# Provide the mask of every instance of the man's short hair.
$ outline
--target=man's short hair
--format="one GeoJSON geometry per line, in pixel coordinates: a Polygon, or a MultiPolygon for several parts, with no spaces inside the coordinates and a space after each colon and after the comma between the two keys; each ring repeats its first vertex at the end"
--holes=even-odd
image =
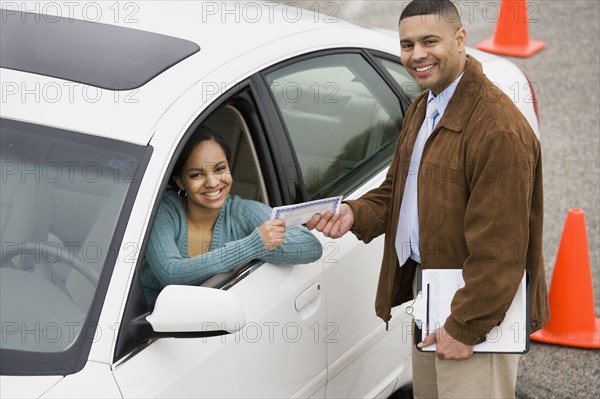
{"type": "Polygon", "coordinates": [[[404,8],[400,16],[399,22],[408,17],[428,15],[436,15],[444,19],[449,23],[454,24],[458,27],[462,26],[460,15],[455,5],[449,0],[413,0],[404,8]]]}

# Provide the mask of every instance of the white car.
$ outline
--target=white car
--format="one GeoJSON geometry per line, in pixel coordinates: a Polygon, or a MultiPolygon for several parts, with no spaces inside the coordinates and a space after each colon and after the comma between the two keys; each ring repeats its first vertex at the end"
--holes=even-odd
{"type": "MultiPolygon", "coordinates": [[[[405,111],[419,90],[400,64],[398,34],[359,27],[340,20],[326,11],[268,2],[2,2],[2,7],[1,44],[1,275],[0,396],[57,398],[222,397],[386,397],[411,382],[412,323],[403,306],[395,308],[388,328],[374,313],[374,300],[382,253],[383,236],[366,246],[351,234],[334,241],[315,233],[325,249],[320,261],[293,266],[253,263],[210,279],[202,287],[170,286],[163,290],[152,313],[145,303],[138,276],[157,208],[175,161],[186,140],[201,125],[222,134],[233,149],[233,194],[275,206],[340,195],[354,199],[383,182],[405,111]]],[[[512,97],[539,134],[534,94],[524,74],[506,59],[470,50],[483,64],[489,76],[512,97]]]]}

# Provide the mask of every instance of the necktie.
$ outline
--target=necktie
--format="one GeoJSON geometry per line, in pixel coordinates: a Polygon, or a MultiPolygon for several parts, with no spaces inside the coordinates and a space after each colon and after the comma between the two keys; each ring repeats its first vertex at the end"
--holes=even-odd
{"type": "Polygon", "coordinates": [[[418,133],[413,151],[411,157],[407,179],[401,205],[396,239],[395,244],[400,267],[410,257],[420,264],[419,239],[418,200],[417,194],[418,190],[418,175],[421,159],[425,144],[432,132],[435,125],[435,120],[438,114],[435,104],[434,98],[429,98],[425,119],[418,133]]]}

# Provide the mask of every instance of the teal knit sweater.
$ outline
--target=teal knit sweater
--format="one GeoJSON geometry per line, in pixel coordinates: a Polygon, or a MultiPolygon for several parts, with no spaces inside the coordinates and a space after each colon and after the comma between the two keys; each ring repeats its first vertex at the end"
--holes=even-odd
{"type": "Polygon", "coordinates": [[[230,196],[221,210],[215,225],[209,251],[193,257],[188,257],[188,229],[182,202],[174,192],[167,192],[161,201],[145,256],[140,278],[148,304],[153,307],[159,292],[167,285],[197,285],[217,273],[229,271],[235,267],[256,259],[271,262],[275,264],[302,264],[314,262],[322,256],[322,247],[319,241],[306,229],[300,226],[287,228],[283,245],[270,252],[266,249],[258,232],[258,227],[271,217],[271,208],[261,203],[234,196],[230,196]]]}

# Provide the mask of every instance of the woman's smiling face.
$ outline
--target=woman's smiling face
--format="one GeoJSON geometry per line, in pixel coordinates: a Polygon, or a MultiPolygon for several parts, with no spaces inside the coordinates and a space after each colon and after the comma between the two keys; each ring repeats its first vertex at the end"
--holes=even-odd
{"type": "Polygon", "coordinates": [[[214,210],[221,209],[223,206],[231,189],[232,181],[232,177],[225,153],[219,144],[211,140],[206,140],[201,142],[193,149],[183,167],[181,175],[175,178],[179,188],[186,189],[188,205],[214,210]]]}

